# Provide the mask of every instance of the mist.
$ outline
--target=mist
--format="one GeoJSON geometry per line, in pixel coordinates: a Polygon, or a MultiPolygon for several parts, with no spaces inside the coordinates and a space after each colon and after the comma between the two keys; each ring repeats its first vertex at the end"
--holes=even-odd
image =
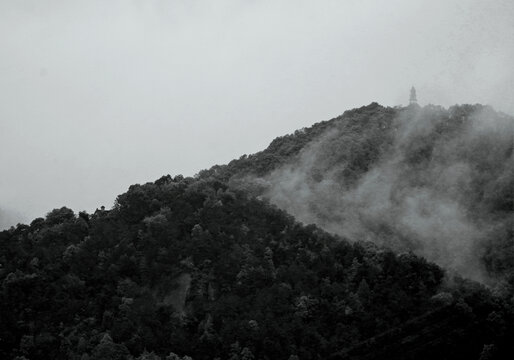
{"type": "Polygon", "coordinates": [[[28,219],[24,217],[20,214],[14,211],[13,211],[6,209],[0,208],[0,231],[3,230],[7,229],[14,225],[28,221],[28,219]]]}
{"type": "Polygon", "coordinates": [[[4,1],[0,3],[0,151],[0,206],[32,219],[62,206],[90,212],[103,205],[109,208],[117,196],[132,184],[152,181],[167,173],[192,175],[203,169],[262,149],[275,137],[372,101],[392,106],[406,102],[406,91],[414,84],[422,101],[449,106],[456,103],[483,103],[513,114],[514,73],[511,64],[514,53],[514,6],[511,0],[489,2],[477,1],[345,1],[226,1],[206,2],[184,1],[45,1],[4,1]]]}
{"type": "Polygon", "coordinates": [[[400,252],[412,251],[451,271],[484,283],[492,282],[483,263],[486,246],[492,236],[497,236],[498,229],[505,229],[512,224],[512,214],[501,209],[511,206],[514,183],[514,118],[494,112],[491,108],[480,106],[456,106],[449,109],[433,106],[421,108],[415,105],[400,109],[387,109],[373,104],[363,110],[356,110],[337,119],[327,132],[303,149],[298,158],[277,169],[263,179],[246,179],[265,186],[264,196],[305,223],[314,223],[329,231],[354,241],[370,241],[400,252]]]}

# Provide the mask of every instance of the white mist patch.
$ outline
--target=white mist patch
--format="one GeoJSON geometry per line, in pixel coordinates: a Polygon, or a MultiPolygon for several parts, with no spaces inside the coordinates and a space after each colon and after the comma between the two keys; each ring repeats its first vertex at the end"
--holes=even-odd
{"type": "Polygon", "coordinates": [[[490,216],[489,209],[492,203],[501,201],[503,195],[493,189],[507,189],[511,180],[514,187],[512,155],[514,122],[512,118],[495,112],[487,106],[455,106],[447,110],[436,106],[400,108],[392,119],[384,119],[381,114],[391,110],[379,107],[373,111],[353,113],[304,148],[295,160],[277,169],[259,181],[265,188],[264,195],[279,207],[293,214],[300,222],[317,224],[328,231],[333,232],[355,241],[371,241],[398,251],[412,251],[445,268],[475,280],[489,282],[482,260],[483,252],[482,245],[489,231],[503,221],[501,215],[490,216]]]}
{"type": "Polygon", "coordinates": [[[483,280],[482,268],[476,247],[476,243],[482,235],[478,228],[466,218],[464,209],[456,202],[443,198],[439,198],[432,192],[425,190],[420,190],[405,198],[403,212],[398,218],[399,228],[406,236],[418,239],[420,247],[415,249],[417,253],[438,264],[448,269],[454,270],[465,276],[478,280],[483,280]]]}

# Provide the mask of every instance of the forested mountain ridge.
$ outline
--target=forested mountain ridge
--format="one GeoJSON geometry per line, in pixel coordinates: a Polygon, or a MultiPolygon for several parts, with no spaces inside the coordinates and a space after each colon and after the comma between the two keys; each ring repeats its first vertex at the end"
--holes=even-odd
{"type": "Polygon", "coordinates": [[[513,258],[514,184],[514,118],[482,105],[459,105],[447,109],[432,105],[424,107],[413,105],[403,108],[386,108],[373,103],[367,106],[345,112],[342,116],[275,140],[265,151],[236,160],[223,167],[213,167],[207,174],[228,180],[232,186],[266,198],[304,223],[311,223],[355,241],[366,240],[400,251],[413,251],[444,267],[488,284],[511,278],[514,270],[513,258]]]}
{"type": "Polygon", "coordinates": [[[198,176],[203,178],[208,177],[214,177],[218,179],[227,181],[231,178],[236,178],[247,175],[263,176],[282,165],[292,160],[310,143],[316,140],[328,130],[340,123],[359,116],[359,114],[364,114],[363,119],[369,120],[377,108],[385,111],[383,115],[392,117],[396,114],[396,110],[392,108],[384,108],[377,103],[372,103],[369,105],[358,109],[348,110],[343,114],[330,120],[319,122],[308,128],[304,128],[297,130],[292,134],[278,137],[272,141],[270,145],[265,149],[255,154],[248,155],[244,155],[226,165],[216,165],[209,169],[200,171],[198,176]]]}
{"type": "MultiPolygon", "coordinates": [[[[514,312],[508,254],[487,253],[496,265],[491,269],[506,279],[492,291],[481,284],[446,274],[442,268],[410,252],[395,253],[372,238],[350,239],[328,233],[313,225],[306,226],[268,201],[285,208],[274,193],[286,174],[307,173],[306,178],[300,178],[308,188],[329,178],[343,192],[358,188],[363,176],[383,161],[385,154],[398,147],[398,133],[403,133],[398,114],[418,114],[419,108],[395,109],[374,105],[346,112],[342,116],[276,140],[265,151],[202,172],[194,178],[165,176],[152,183],[131,186],[127,192],[119,196],[113,209],[77,214],[68,208],[55,209],[43,217],[0,233],[0,357],[24,359],[231,359],[400,359],[509,358],[514,352],[510,339],[514,334],[514,312]]],[[[418,140],[414,157],[404,160],[420,168],[429,151],[418,140]]],[[[503,220],[509,209],[490,196],[497,217],[503,220]]],[[[311,213],[326,219],[328,209],[319,208],[311,213]]],[[[509,157],[501,142],[497,140],[497,148],[509,157]]],[[[457,121],[442,130],[450,134],[457,121]]],[[[319,197],[335,209],[338,203],[319,197]]],[[[508,237],[497,237],[502,245],[508,237]]],[[[312,197],[303,195],[308,204],[312,197]]],[[[283,190],[284,199],[291,193],[283,190]]]]}

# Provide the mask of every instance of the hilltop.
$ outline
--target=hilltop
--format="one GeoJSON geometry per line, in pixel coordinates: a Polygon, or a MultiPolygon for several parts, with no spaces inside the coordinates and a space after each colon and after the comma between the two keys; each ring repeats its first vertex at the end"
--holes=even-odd
{"type": "Polygon", "coordinates": [[[113,208],[75,214],[70,208],[55,209],[43,217],[0,233],[0,308],[10,310],[0,312],[0,357],[24,359],[189,359],[358,359],[389,358],[402,359],[507,358],[514,353],[510,340],[514,334],[512,230],[512,166],[511,118],[482,106],[386,108],[374,103],[275,140],[264,151],[200,172],[196,177],[166,176],[147,184],[131,186],[126,193],[119,195],[113,208]],[[440,253],[467,249],[470,262],[450,261],[440,253]],[[484,284],[464,279],[462,275],[475,277],[484,284]]]}
{"type": "Polygon", "coordinates": [[[275,139],[267,149],[254,155],[244,156],[224,166],[215,167],[199,175],[213,176],[229,182],[232,186],[265,198],[307,224],[312,223],[353,241],[367,240],[400,251],[412,251],[448,269],[482,282],[492,284],[499,279],[511,278],[513,266],[502,254],[514,253],[512,237],[514,205],[514,118],[482,105],[461,105],[445,109],[439,106],[388,108],[373,103],[367,106],[348,111],[338,117],[298,131],[291,135],[275,139]]]}

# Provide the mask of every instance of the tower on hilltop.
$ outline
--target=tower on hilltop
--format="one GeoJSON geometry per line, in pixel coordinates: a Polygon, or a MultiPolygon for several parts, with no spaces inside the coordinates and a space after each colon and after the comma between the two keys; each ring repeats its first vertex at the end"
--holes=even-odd
{"type": "Polygon", "coordinates": [[[413,85],[410,91],[410,95],[409,102],[410,106],[412,104],[417,104],[417,101],[416,90],[413,85]]]}

